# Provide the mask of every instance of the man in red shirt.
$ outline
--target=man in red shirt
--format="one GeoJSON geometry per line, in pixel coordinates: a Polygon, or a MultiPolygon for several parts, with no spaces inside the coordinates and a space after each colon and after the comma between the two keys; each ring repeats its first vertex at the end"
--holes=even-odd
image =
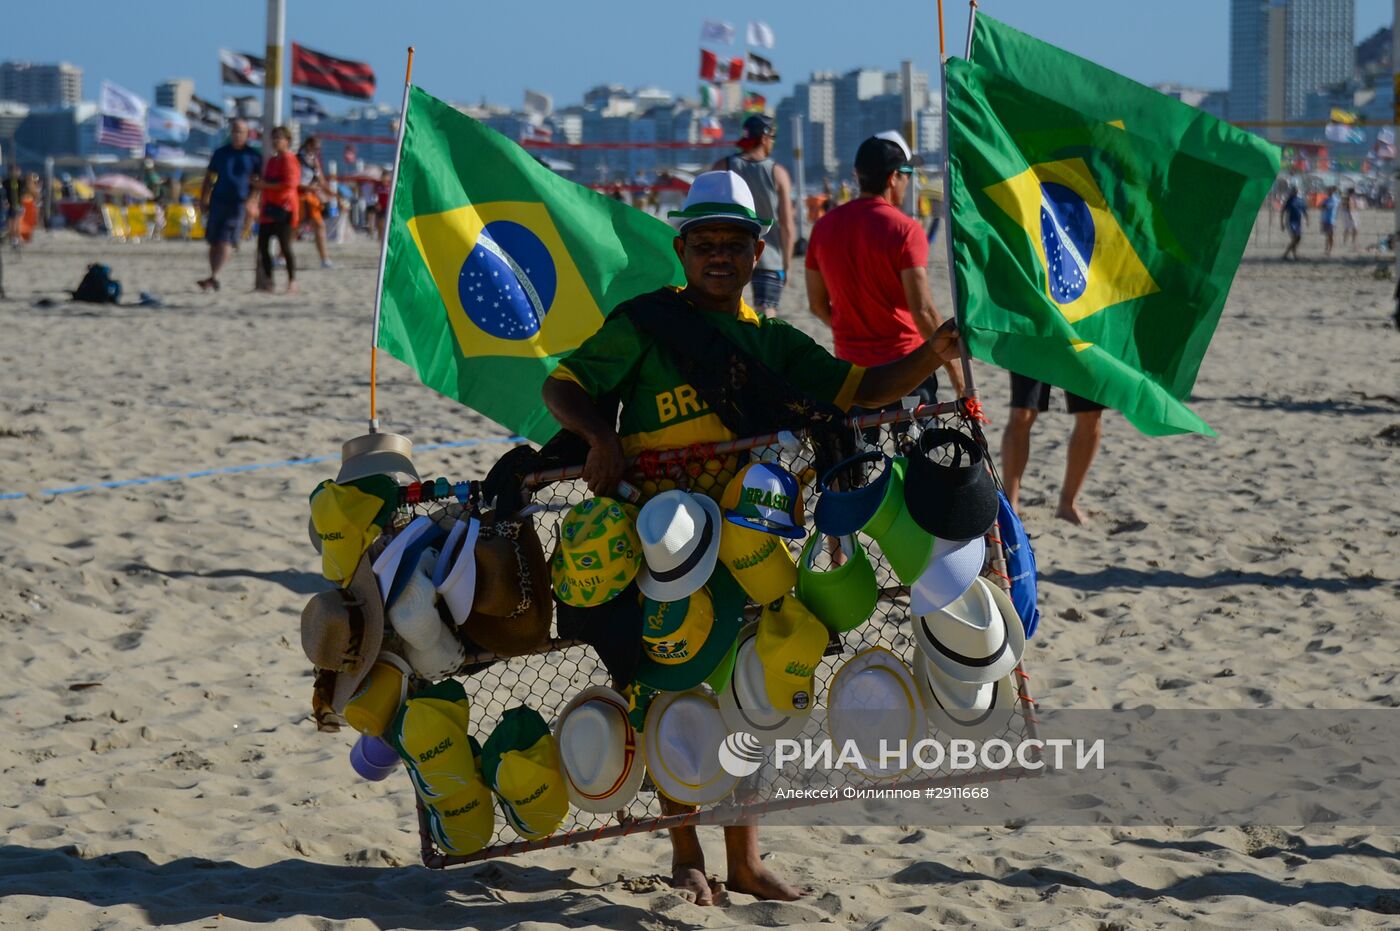
{"type": "MultiPolygon", "coordinates": [[[[920,224],[900,211],[915,165],[907,145],[898,132],[885,132],[864,141],[856,152],[855,173],[860,189],[859,197],[826,213],[812,228],[805,260],[808,297],[811,311],[832,328],[836,358],[864,366],[877,366],[899,359],[927,341],[943,322],[933,303],[927,276],[928,240],[920,224]]],[[[932,374],[915,392],[924,404],[934,401],[937,386],[937,374],[932,374]]],[[[956,396],[963,395],[962,371],[955,363],[943,365],[956,396]]]]}

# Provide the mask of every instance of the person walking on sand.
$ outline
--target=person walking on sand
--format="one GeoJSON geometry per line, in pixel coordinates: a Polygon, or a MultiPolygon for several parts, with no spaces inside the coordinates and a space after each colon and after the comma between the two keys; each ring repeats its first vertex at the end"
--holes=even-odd
{"type": "Polygon", "coordinates": [[[274,265],[270,249],[271,240],[275,238],[278,242],[288,276],[287,293],[297,293],[296,269],[292,246],[292,235],[298,220],[298,188],[301,177],[301,164],[291,150],[291,134],[286,126],[277,126],[271,133],[273,153],[268,160],[259,183],[260,206],[257,248],[261,271],[260,289],[270,292],[274,289],[273,280],[274,265]]]}
{"type": "Polygon", "coordinates": [[[1355,188],[1349,188],[1342,199],[1341,208],[1342,231],[1344,248],[1349,242],[1354,250],[1359,249],[1358,230],[1355,213],[1357,208],[1357,196],[1355,188]]]}
{"type": "Polygon", "coordinates": [[[1291,239],[1281,258],[1286,260],[1292,257],[1295,261],[1299,258],[1297,250],[1302,238],[1304,224],[1307,222],[1308,210],[1307,204],[1296,185],[1290,187],[1280,213],[1281,227],[1289,233],[1291,239]]]}
{"type": "Polygon", "coordinates": [[[315,136],[311,136],[302,142],[297,155],[301,173],[299,189],[301,217],[312,229],[321,267],[327,269],[334,267],[328,256],[326,223],[323,214],[324,203],[334,195],[326,183],[323,172],[319,141],[315,136]]]}
{"type": "Polygon", "coordinates": [[[210,276],[197,282],[202,290],[219,290],[218,275],[226,260],[230,249],[237,240],[244,212],[253,203],[254,185],[261,175],[263,158],[260,151],[248,145],[249,132],[245,120],[235,119],[229,123],[230,142],[213,152],[203,181],[200,197],[200,210],[205,219],[205,237],[208,244],[210,276]]]}
{"type": "MultiPolygon", "coordinates": [[[[1050,384],[1011,373],[1011,411],[1002,437],[1001,456],[1004,492],[1013,510],[1019,513],[1019,496],[1022,478],[1029,459],[1031,429],[1039,413],[1049,409],[1050,384]]],[[[1087,524],[1087,517],[1077,508],[1077,500],[1100,444],[1104,405],[1065,391],[1066,409],[1074,418],[1056,517],[1077,525],[1087,524]]]]}
{"type": "Polygon", "coordinates": [[[1341,202],[1341,197],[1336,186],[1327,189],[1327,195],[1322,205],[1321,229],[1325,237],[1325,256],[1331,256],[1334,246],[1336,221],[1341,202]]]}
{"type": "MultiPolygon", "coordinates": [[[[708,172],[696,177],[682,210],[669,213],[678,233],[672,244],[687,279],[684,289],[664,287],[623,303],[607,316],[601,328],[564,359],[544,382],[542,400],[558,422],[590,445],[581,477],[595,495],[613,495],[631,454],[736,438],[740,425],[758,420],[774,430],[819,402],[846,411],[854,403],[875,407],[902,397],[958,353],[957,332],[951,322],[897,360],[867,369],[835,358],[803,332],[780,320],[759,315],[743,301],[743,293],[766,247],[762,237],[773,221],[756,213],[748,184],[734,172],[708,172]],[[671,345],[656,334],[663,327],[684,338],[685,332],[714,334],[720,349],[680,359],[685,339],[671,345]],[[741,394],[724,390],[733,367],[743,365],[762,387],[741,394]],[[689,402],[660,404],[660,398],[689,398],[689,402]]],[[[724,827],[728,873],[727,888],[763,899],[792,901],[807,892],[778,878],[761,860],[755,821],[724,827]]],[[[710,884],[695,827],[671,828],[673,887],[700,905],[714,905],[720,887],[710,884]]],[[[663,797],[662,811],[669,814],[693,810],[663,797]]]]}
{"type": "Polygon", "coordinates": [[[772,159],[776,130],[773,118],[763,114],[755,114],[744,120],[741,137],[736,144],[741,152],[716,161],[711,170],[731,170],[744,178],[753,195],[756,211],[762,216],[774,217],[777,221],[764,237],[766,248],[751,282],[754,308],[762,315],[776,315],[791,263],[796,242],[791,183],[787,170],[772,159]]]}

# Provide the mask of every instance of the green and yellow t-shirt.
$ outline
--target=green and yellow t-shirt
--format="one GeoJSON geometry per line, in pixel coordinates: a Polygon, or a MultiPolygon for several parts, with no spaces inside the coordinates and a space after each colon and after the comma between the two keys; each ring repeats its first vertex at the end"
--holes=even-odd
{"type": "MultiPolygon", "coordinates": [[[[594,398],[615,393],[622,405],[619,434],[627,456],[646,450],[679,448],[698,443],[718,442],[737,438],[683,378],[667,352],[649,336],[639,331],[625,313],[612,313],[600,329],[576,349],[550,375],[575,382],[594,398]]],[[[760,317],[744,302],[736,318],[713,314],[706,319],[735,345],[764,363],[809,397],[832,403],[843,411],[850,407],[865,368],[837,359],[801,331],[778,319],[760,317]]]]}

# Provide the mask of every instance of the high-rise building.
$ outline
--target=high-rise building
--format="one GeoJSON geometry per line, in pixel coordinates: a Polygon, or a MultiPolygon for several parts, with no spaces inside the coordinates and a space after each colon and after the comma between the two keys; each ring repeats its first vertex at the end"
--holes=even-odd
{"type": "Polygon", "coordinates": [[[1280,121],[1302,118],[1309,94],[1347,81],[1353,77],[1355,58],[1354,32],[1355,0],[1232,0],[1229,118],[1238,121],[1280,121]]]}
{"type": "Polygon", "coordinates": [[[155,106],[171,108],[182,114],[186,112],[194,92],[194,80],[186,78],[172,78],[157,84],[155,90],[155,106]]]}
{"type": "Polygon", "coordinates": [[[35,64],[27,62],[8,61],[0,64],[0,100],[9,100],[25,104],[32,107],[73,106],[79,103],[82,97],[82,69],[68,63],[48,64],[35,64]]]}

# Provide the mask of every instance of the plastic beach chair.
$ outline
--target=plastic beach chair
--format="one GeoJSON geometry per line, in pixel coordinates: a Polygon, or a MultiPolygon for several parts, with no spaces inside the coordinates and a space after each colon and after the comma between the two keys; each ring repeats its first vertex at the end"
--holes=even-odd
{"type": "Polygon", "coordinates": [[[104,226],[110,236],[119,241],[125,241],[129,235],[129,230],[123,210],[119,205],[111,204],[103,204],[101,208],[104,226]]]}

